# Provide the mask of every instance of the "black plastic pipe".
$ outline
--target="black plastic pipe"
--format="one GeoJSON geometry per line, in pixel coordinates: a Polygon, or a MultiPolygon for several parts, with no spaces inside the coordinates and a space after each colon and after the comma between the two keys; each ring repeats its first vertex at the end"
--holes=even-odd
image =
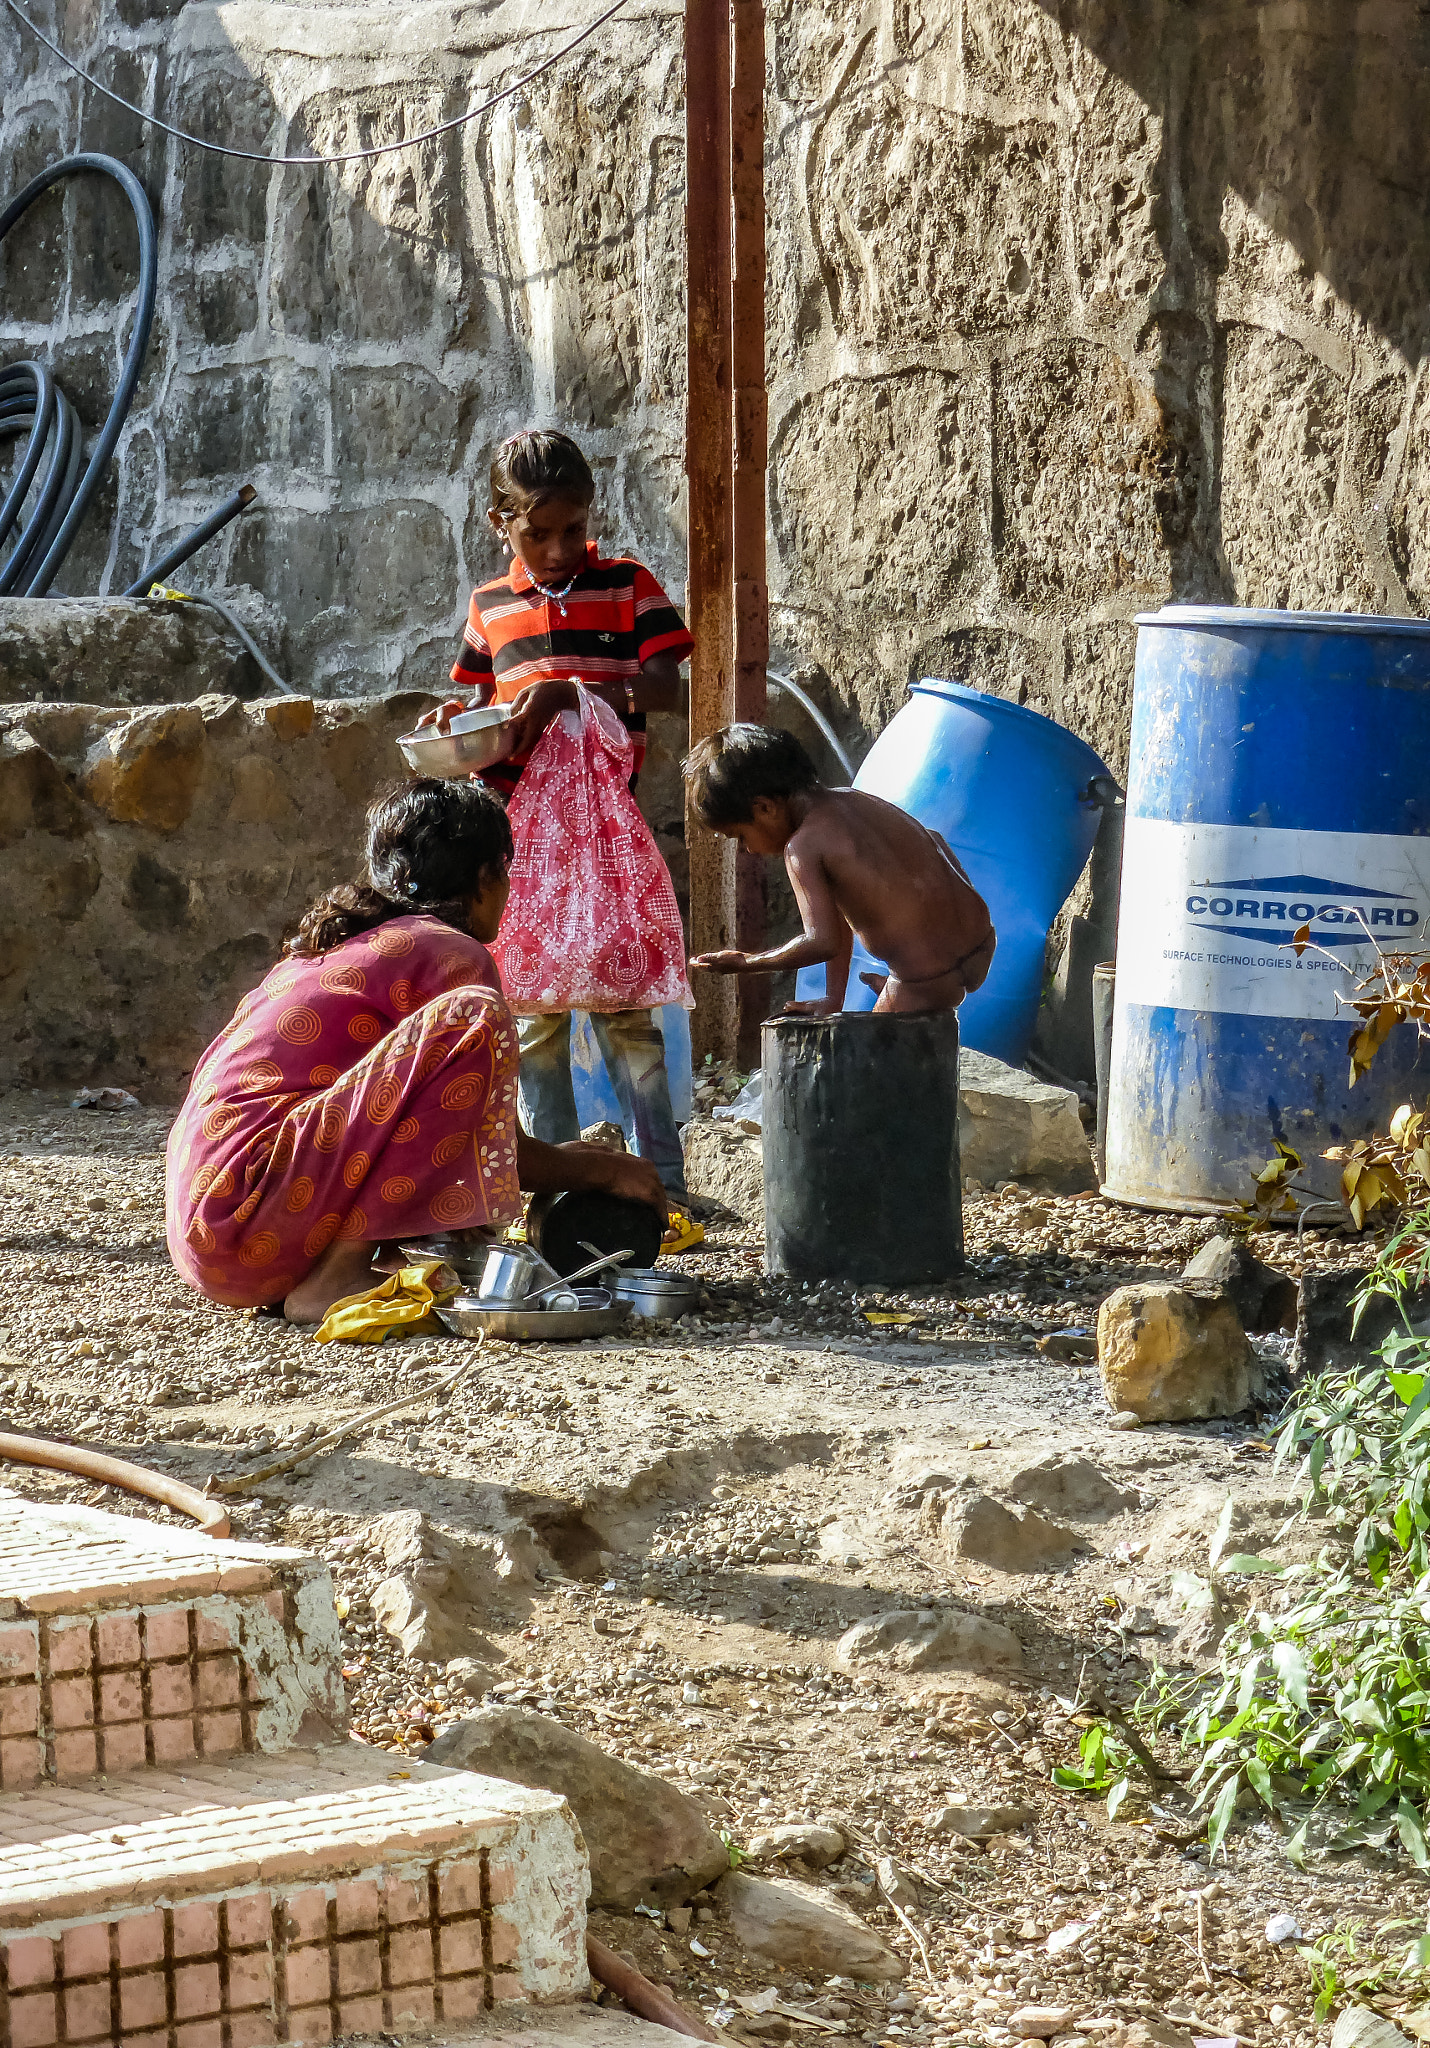
{"type": "Polygon", "coordinates": [[[126,597],[143,597],[154,582],[162,582],[165,577],[180,566],[251,504],[258,494],[253,486],[245,485],[220,504],[216,510],[182,537],[168,552],[143,570],[139,576],[122,594],[126,597]]]}
{"type": "MultiPolygon", "coordinates": [[[[65,451],[60,491],[35,540],[26,538],[42,516],[38,505],[18,546],[24,546],[26,563],[43,547],[42,557],[21,594],[35,596],[46,594],[73,542],[77,529],[108,465],[133,399],[151,333],[157,285],[157,245],[153,212],[143,188],[134,173],[111,156],[84,151],[57,161],[30,181],[0,213],[0,244],[37,198],[59,180],[88,171],[114,177],[131,203],[139,236],[140,280],[128,345],[115,395],[82,477],[78,477],[80,458],[78,432],[71,434],[72,447],[65,451]]],[[[61,451],[57,444],[48,476],[60,477],[61,451]]],[[[0,527],[0,544],[6,536],[0,527]]]]}
{"type": "Polygon", "coordinates": [[[30,428],[30,437],[15,485],[0,509],[0,539],[12,528],[39,459],[48,445],[49,458],[36,490],[34,503],[0,575],[0,595],[12,593],[31,566],[43,558],[60,525],[78,481],[82,456],[82,431],[75,410],[41,365],[26,363],[0,375],[0,433],[12,437],[30,428]]]}

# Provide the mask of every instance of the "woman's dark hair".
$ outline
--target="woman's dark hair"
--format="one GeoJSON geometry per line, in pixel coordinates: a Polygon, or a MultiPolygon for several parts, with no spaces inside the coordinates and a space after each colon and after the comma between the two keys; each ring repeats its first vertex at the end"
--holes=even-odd
{"type": "Polygon", "coordinates": [[[786,799],[817,786],[819,780],[815,765],[798,740],[783,730],[745,723],[727,726],[702,739],[685,758],[682,772],[698,819],[711,828],[724,828],[750,821],[757,798],[786,799]]]}
{"type": "Polygon", "coordinates": [[[469,899],[479,893],[492,870],[505,870],[513,855],[513,840],[506,813],[496,794],[477,782],[426,777],[392,785],[377,795],[366,813],[366,872],[362,880],[333,887],[312,905],[284,951],[309,958],[327,952],[350,938],[398,917],[427,913],[466,933],[469,899]]]}
{"type": "Polygon", "coordinates": [[[522,516],[551,499],[568,498],[589,506],[595,496],[595,480],[584,455],[574,441],[562,432],[528,430],[510,437],[498,448],[490,469],[491,509],[504,516],[522,516]]]}

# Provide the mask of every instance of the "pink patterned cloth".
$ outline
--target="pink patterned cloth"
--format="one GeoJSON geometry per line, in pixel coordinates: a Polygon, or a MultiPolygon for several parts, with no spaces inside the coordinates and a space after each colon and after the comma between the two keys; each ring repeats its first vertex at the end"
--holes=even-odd
{"type": "Polygon", "coordinates": [[[628,788],[633,746],[623,723],[605,703],[581,687],[579,710],[558,715],[535,747],[508,809],[516,848],[511,893],[493,949],[512,1009],[518,1016],[579,1010],[609,1012],[675,1004],[694,1007],[686,971],[684,931],[669,872],[628,788]]]}
{"type": "Polygon", "coordinates": [[[388,1240],[460,1228],[504,1225],[521,1213],[516,1162],[517,1035],[491,957],[479,942],[426,915],[392,920],[317,957],[283,959],[244,1002],[200,1061],[167,1148],[167,1235],[172,1262],[193,1288],[211,1299],[237,1308],[280,1302],[336,1238],[388,1240]]]}

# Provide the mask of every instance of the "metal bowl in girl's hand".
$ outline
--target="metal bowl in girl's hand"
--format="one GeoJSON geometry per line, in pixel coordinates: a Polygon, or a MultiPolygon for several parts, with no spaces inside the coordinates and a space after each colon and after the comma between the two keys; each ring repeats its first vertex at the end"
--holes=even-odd
{"type": "Polygon", "coordinates": [[[512,749],[512,706],[503,703],[455,714],[443,728],[439,721],[398,738],[397,744],[410,768],[421,775],[447,779],[468,776],[505,757],[512,749]]]}

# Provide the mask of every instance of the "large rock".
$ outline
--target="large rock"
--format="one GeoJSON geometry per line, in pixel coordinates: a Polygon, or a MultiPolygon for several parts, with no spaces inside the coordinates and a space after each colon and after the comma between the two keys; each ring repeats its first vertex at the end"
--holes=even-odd
{"type": "Polygon", "coordinates": [[[1015,1473],[1006,1483],[1006,1491],[1023,1504],[1046,1514],[1069,1516],[1080,1520],[1101,1521],[1133,1510],[1140,1500],[1136,1490],[1121,1486],[1086,1457],[1057,1452],[1015,1473]]]}
{"type": "Polygon", "coordinates": [[[206,722],[193,705],[144,708],[105,735],[94,750],[83,780],[84,795],[114,822],[146,826],[165,835],[174,833],[189,817],[203,770],[206,722]]]}
{"type": "Polygon", "coordinates": [[[687,1188],[690,1193],[717,1202],[751,1226],[764,1227],[764,1197],[762,1143],[759,1131],[748,1131],[729,1121],[698,1117],[685,1126],[683,1139],[687,1188]]]}
{"type": "Polygon", "coordinates": [[[250,695],[262,680],[249,655],[221,618],[206,608],[162,600],[52,597],[40,598],[0,597],[0,702],[131,704],[183,703],[214,691],[250,695]]]}
{"type": "Polygon", "coordinates": [[[1150,1282],[1119,1288],[1102,1303],[1098,1319],[1099,1362],[1105,1396],[1114,1414],[1131,1412],[1145,1422],[1201,1419],[1241,1414],[1262,1392],[1265,1378],[1231,1302],[1219,1292],[1188,1289],[1172,1282],[1150,1282]]]}
{"type": "Polygon", "coordinates": [[[493,1595],[505,1587],[534,1585],[543,1557],[531,1527],[518,1517],[502,1516],[504,1527],[458,1535],[437,1529],[419,1510],[404,1510],[380,1517],[372,1533],[390,1574],[376,1586],[370,1598],[374,1617],[383,1629],[398,1640],[407,1656],[424,1663],[463,1660],[476,1668],[502,1662],[500,1653],[482,1632],[493,1595]]]}
{"type": "Polygon", "coordinates": [[[797,1859],[814,1869],[821,1869],[844,1854],[847,1842],[836,1827],[815,1822],[781,1824],[751,1839],[747,1846],[747,1856],[756,1861],[776,1861],[797,1859]]]}
{"type": "Polygon", "coordinates": [[[903,1669],[951,1667],[977,1671],[1007,1671],[1021,1667],[1024,1653],[1019,1639],[1005,1627],[982,1616],[953,1611],[895,1609],[869,1617],[853,1625],[838,1642],[837,1655],[846,1666],[875,1659],[903,1669]]]}
{"type": "Polygon", "coordinates": [[[680,1905],[729,1868],[729,1851],[694,1802],[656,1775],[627,1765],[552,1719],[521,1708],[484,1709],[437,1738],[426,1754],[429,1760],[531,1787],[540,1787],[563,1794],[579,1822],[591,1861],[591,1904],[626,1910],[643,1901],[680,1905]]]}
{"type": "Polygon", "coordinates": [[[398,1640],[406,1656],[425,1663],[462,1659],[475,1665],[480,1661],[469,1656],[475,1644],[470,1610],[455,1608],[446,1601],[452,1579],[447,1568],[435,1562],[378,1583],[371,1596],[371,1607],[378,1626],[398,1640]]]}
{"type": "Polygon", "coordinates": [[[802,1974],[837,1975],[880,1981],[899,1979],[905,1974],[905,1962],[850,1910],[828,1894],[793,1880],[766,1880],[733,1870],[720,1882],[715,1897],[727,1915],[731,1929],[748,1954],[802,1974]]]}
{"type": "Polygon", "coordinates": [[[1244,1244],[1219,1234],[1208,1241],[1183,1269],[1183,1280],[1216,1287],[1229,1298],[1247,1332],[1291,1331],[1296,1325],[1298,1293],[1296,1280],[1257,1259],[1244,1244]]]}
{"type": "Polygon", "coordinates": [[[1080,1119],[1076,1095],[965,1046],[960,1053],[959,1149],[962,1173],[989,1186],[1008,1179],[1045,1178],[1055,1191],[1070,1193],[1093,1187],[1094,1179],[1089,1144],[1080,1119]]]}
{"type": "Polygon", "coordinates": [[[1021,2039],[1032,2041],[1050,2041],[1071,2030],[1074,2010],[1071,2006],[1030,2006],[1017,2008],[1009,2017],[1007,2024],[1010,2032],[1021,2039]]]}
{"type": "Polygon", "coordinates": [[[1033,1507],[1012,1506],[982,1493],[970,1495],[956,1494],[941,1502],[938,1496],[930,1496],[923,1510],[924,1523],[957,1555],[1011,1574],[1037,1572],[1066,1561],[1074,1551],[1087,1546],[1077,1532],[1038,1513],[1033,1507]]]}
{"type": "Polygon", "coordinates": [[[953,1804],[937,1809],[926,1821],[930,1833],[946,1836],[959,1836],[966,1840],[989,1841],[1000,1835],[1011,1833],[1033,1821],[1036,1817],[1033,1809],[1023,1804],[1010,1804],[991,1807],[971,1806],[953,1804]]]}

